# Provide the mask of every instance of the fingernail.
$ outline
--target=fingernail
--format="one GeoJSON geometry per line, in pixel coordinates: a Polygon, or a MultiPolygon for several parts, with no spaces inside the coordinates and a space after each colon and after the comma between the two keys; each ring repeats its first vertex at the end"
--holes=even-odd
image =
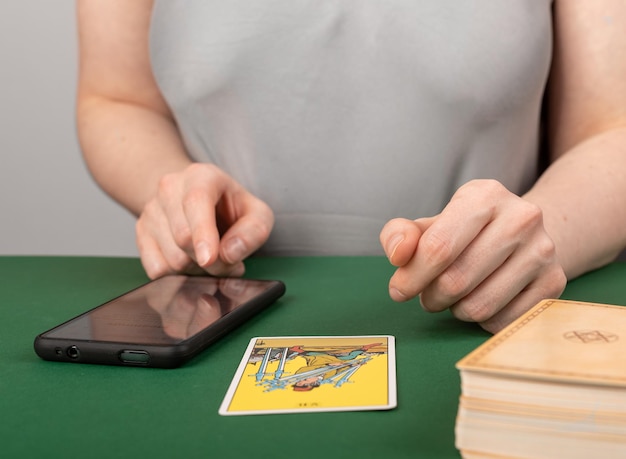
{"type": "Polygon", "coordinates": [[[391,297],[394,301],[405,301],[408,299],[407,296],[396,288],[389,288],[389,293],[391,297]]]}
{"type": "Polygon", "coordinates": [[[201,266],[205,266],[209,263],[211,254],[210,253],[208,245],[206,242],[203,241],[198,243],[195,250],[196,254],[196,260],[197,264],[201,266]]]}
{"type": "Polygon", "coordinates": [[[388,259],[392,259],[397,249],[400,244],[405,238],[404,234],[400,233],[399,233],[395,235],[388,241],[387,246],[387,253],[389,254],[388,259]]]}
{"type": "Polygon", "coordinates": [[[225,253],[228,262],[232,264],[242,260],[246,253],[246,246],[240,238],[235,237],[226,242],[225,253]]]}

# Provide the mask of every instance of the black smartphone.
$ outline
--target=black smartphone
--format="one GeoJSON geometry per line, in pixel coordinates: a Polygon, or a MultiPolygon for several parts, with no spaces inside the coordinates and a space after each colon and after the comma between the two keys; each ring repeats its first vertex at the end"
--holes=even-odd
{"type": "Polygon", "coordinates": [[[274,280],[256,280],[240,278],[221,278],[202,276],[170,275],[150,282],[92,309],[37,336],[34,345],[37,355],[46,360],[67,362],[152,367],[169,368],[178,367],[205,349],[222,336],[274,302],[284,294],[286,288],[282,282],[274,280]]]}

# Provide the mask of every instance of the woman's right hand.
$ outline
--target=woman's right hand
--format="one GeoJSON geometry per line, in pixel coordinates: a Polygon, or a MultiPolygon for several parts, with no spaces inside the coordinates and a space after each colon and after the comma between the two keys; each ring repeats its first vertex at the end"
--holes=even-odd
{"type": "Polygon", "coordinates": [[[199,274],[204,272],[218,276],[241,276],[245,270],[243,260],[263,245],[270,235],[274,222],[273,212],[267,204],[250,193],[231,177],[213,164],[192,163],[184,171],[167,174],[160,180],[157,193],[143,208],[136,225],[136,239],[142,263],[148,276],[153,279],[172,273],[199,274]]]}

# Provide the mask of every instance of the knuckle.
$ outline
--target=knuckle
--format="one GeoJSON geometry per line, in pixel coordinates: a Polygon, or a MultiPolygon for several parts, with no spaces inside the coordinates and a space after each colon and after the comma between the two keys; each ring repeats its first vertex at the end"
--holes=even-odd
{"type": "Polygon", "coordinates": [[[254,230],[257,236],[258,240],[262,240],[264,241],[268,239],[270,235],[272,228],[272,226],[264,222],[259,222],[254,226],[254,230]]]}
{"type": "Polygon", "coordinates": [[[176,185],[177,177],[176,173],[170,173],[164,175],[159,179],[157,187],[157,196],[162,197],[160,198],[170,195],[173,191],[176,185]]]}
{"type": "Polygon", "coordinates": [[[508,190],[498,181],[494,179],[473,179],[464,184],[458,189],[457,193],[462,195],[479,193],[488,196],[496,196],[508,190]]]}
{"type": "Polygon", "coordinates": [[[159,277],[158,270],[153,266],[149,264],[143,262],[143,266],[146,274],[150,280],[154,280],[158,278],[159,277]]]}
{"type": "Polygon", "coordinates": [[[172,271],[177,272],[183,272],[190,268],[191,260],[185,253],[181,251],[177,251],[177,252],[169,255],[167,261],[172,271]]]}
{"type": "Polygon", "coordinates": [[[444,297],[455,299],[460,298],[466,295],[470,289],[472,284],[470,278],[453,264],[441,274],[437,280],[437,285],[438,289],[444,297]]]}
{"type": "Polygon", "coordinates": [[[431,313],[435,313],[440,312],[448,308],[450,304],[447,304],[440,302],[435,299],[435,296],[430,289],[425,289],[419,296],[421,307],[426,311],[431,313]]]}
{"type": "Polygon", "coordinates": [[[223,173],[215,164],[209,163],[203,163],[195,162],[190,164],[184,172],[191,177],[200,177],[204,180],[209,180],[213,177],[217,177],[223,173]]]}
{"type": "Polygon", "coordinates": [[[510,322],[502,320],[498,318],[492,318],[486,321],[479,322],[480,326],[486,331],[492,334],[496,333],[503,329],[504,327],[510,323],[510,322]]]}
{"type": "MultiPolygon", "coordinates": [[[[535,204],[520,200],[516,204],[514,217],[512,223],[504,232],[505,236],[512,241],[517,241],[518,244],[523,244],[524,241],[533,240],[535,243],[540,242],[543,234],[547,237],[543,238],[549,240],[543,228],[543,212],[541,208],[535,204]]],[[[550,250],[549,246],[545,249],[550,250]]]]}
{"type": "Polygon", "coordinates": [[[197,185],[190,188],[185,194],[182,199],[182,205],[184,211],[189,211],[197,207],[198,204],[203,202],[206,198],[206,190],[201,187],[197,185]]]}
{"type": "Polygon", "coordinates": [[[172,229],[172,236],[176,245],[182,249],[188,248],[192,246],[192,234],[191,230],[188,225],[184,225],[175,225],[172,229]]]}
{"type": "Polygon", "coordinates": [[[497,180],[493,179],[482,179],[480,181],[485,190],[486,193],[492,195],[496,195],[504,193],[508,193],[508,191],[502,183],[497,180]]]}
{"type": "Polygon", "coordinates": [[[167,274],[167,265],[163,263],[162,259],[161,259],[152,252],[149,251],[140,245],[139,248],[141,262],[148,277],[152,280],[156,279],[163,276],[163,275],[167,274]]]}
{"type": "Polygon", "coordinates": [[[549,297],[556,297],[560,296],[563,292],[567,284],[567,277],[564,271],[561,266],[555,265],[544,277],[547,286],[547,290],[544,296],[549,297]]]}
{"type": "Polygon", "coordinates": [[[146,264],[145,269],[147,276],[152,280],[158,279],[159,278],[167,274],[168,274],[168,270],[165,266],[157,265],[153,263],[149,264],[146,264]]]}
{"type": "Polygon", "coordinates": [[[138,244],[140,240],[141,239],[146,236],[147,230],[146,232],[146,227],[145,220],[142,213],[142,215],[135,222],[134,229],[135,227],[135,234],[137,242],[138,244]]]}
{"type": "Polygon", "coordinates": [[[533,229],[543,225],[543,212],[541,208],[535,204],[524,201],[524,205],[522,209],[520,209],[518,213],[518,217],[524,229],[533,229]]]}
{"type": "Polygon", "coordinates": [[[419,300],[420,298],[420,303],[423,310],[427,312],[433,313],[436,312],[440,312],[440,308],[437,307],[430,299],[427,294],[421,294],[419,300]]]}
{"type": "Polygon", "coordinates": [[[487,304],[470,300],[466,300],[458,304],[453,313],[458,318],[463,321],[481,323],[485,322],[492,317],[493,313],[487,304]]]}
{"type": "Polygon", "coordinates": [[[210,170],[211,163],[202,163],[194,162],[187,167],[186,172],[192,175],[200,173],[204,173],[205,171],[210,170]]]}
{"type": "Polygon", "coordinates": [[[423,235],[419,242],[419,250],[423,252],[425,257],[430,265],[436,268],[448,265],[453,259],[453,249],[447,237],[440,232],[428,232],[423,235]]]}
{"type": "MultiPolygon", "coordinates": [[[[395,292],[397,300],[405,301],[415,297],[420,293],[421,289],[419,285],[416,285],[415,280],[410,271],[406,268],[398,268],[390,279],[389,288],[395,292]]],[[[427,295],[425,291],[420,296],[420,301],[423,307],[428,311],[430,311],[428,306],[430,303],[426,300],[427,304],[424,306],[424,300],[427,295]]]]}
{"type": "Polygon", "coordinates": [[[539,241],[535,244],[534,249],[535,254],[537,258],[545,263],[550,263],[554,261],[556,257],[556,248],[555,244],[552,239],[548,237],[544,237],[539,241]]]}
{"type": "Polygon", "coordinates": [[[259,200],[260,204],[261,211],[265,214],[269,225],[273,227],[274,219],[274,213],[272,209],[268,204],[261,200],[259,200]]]}

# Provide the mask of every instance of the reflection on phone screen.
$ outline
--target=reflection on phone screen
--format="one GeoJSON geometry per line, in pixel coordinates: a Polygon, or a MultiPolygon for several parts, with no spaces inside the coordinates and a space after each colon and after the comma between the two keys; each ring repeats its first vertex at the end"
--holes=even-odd
{"type": "Polygon", "coordinates": [[[223,279],[207,277],[167,276],[143,286],[105,304],[47,333],[47,337],[116,342],[130,342],[149,345],[175,344],[196,334],[239,306],[267,289],[265,282],[237,279],[223,279]]]}

